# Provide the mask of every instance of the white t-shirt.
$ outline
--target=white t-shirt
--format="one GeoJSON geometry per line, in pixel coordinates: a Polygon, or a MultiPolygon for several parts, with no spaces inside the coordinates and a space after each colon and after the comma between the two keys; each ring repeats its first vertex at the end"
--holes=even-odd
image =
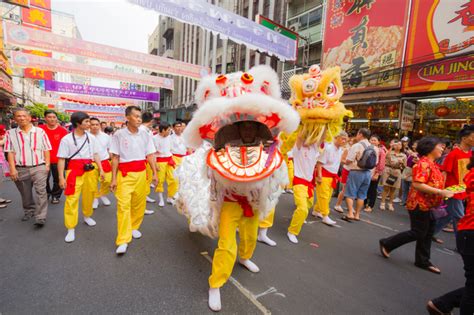
{"type": "Polygon", "coordinates": [[[98,135],[94,135],[98,142],[99,146],[99,157],[101,161],[106,160],[108,160],[110,156],[108,151],[110,147],[111,137],[108,135],[104,133],[99,131],[98,135]]]}
{"type": "Polygon", "coordinates": [[[168,157],[172,156],[171,149],[171,136],[163,137],[158,134],[153,137],[154,144],[157,153],[157,157],[168,157]]]}
{"type": "Polygon", "coordinates": [[[175,134],[171,134],[173,135],[169,136],[171,139],[171,150],[172,154],[185,155],[186,155],[187,151],[187,148],[184,141],[183,137],[175,134]]]}
{"type": "Polygon", "coordinates": [[[82,136],[79,137],[72,132],[68,134],[62,138],[59,147],[57,157],[67,159],[76,153],[81,147],[86,140],[85,144],[82,148],[79,153],[75,155],[72,159],[74,160],[79,159],[94,159],[93,155],[96,153],[99,153],[99,144],[96,138],[91,134],[87,132],[82,136]]]}
{"type": "Polygon", "coordinates": [[[317,144],[307,147],[302,146],[299,150],[296,145],[293,150],[294,175],[294,176],[310,181],[313,179],[314,169],[318,160],[320,153],[318,149],[317,144]]]}
{"type": "Polygon", "coordinates": [[[147,155],[154,154],[156,150],[153,144],[153,139],[151,135],[146,131],[140,128],[139,128],[137,133],[132,133],[128,128],[124,128],[119,130],[113,135],[109,151],[111,154],[120,155],[120,163],[135,161],[139,161],[146,160],[147,155]]]}
{"type": "Polygon", "coordinates": [[[150,130],[147,126],[143,125],[141,125],[140,124],[139,129],[145,131],[152,136],[153,136],[153,134],[152,130],[150,130]]]}
{"type": "Polygon", "coordinates": [[[336,148],[336,146],[332,143],[325,143],[324,150],[320,157],[319,156],[319,161],[323,166],[323,168],[330,172],[334,174],[337,174],[338,172],[343,152],[343,148],[336,148]]]}

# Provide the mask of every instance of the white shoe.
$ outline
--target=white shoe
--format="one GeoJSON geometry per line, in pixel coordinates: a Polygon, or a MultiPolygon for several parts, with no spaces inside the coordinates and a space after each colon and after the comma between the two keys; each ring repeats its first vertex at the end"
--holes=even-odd
{"type": "Polygon", "coordinates": [[[151,203],[155,203],[156,201],[156,200],[151,198],[147,196],[146,198],[146,202],[151,203]]]}
{"type": "Polygon", "coordinates": [[[87,225],[91,227],[96,225],[96,221],[94,220],[90,217],[84,217],[84,221],[87,225]]]}
{"type": "Polygon", "coordinates": [[[287,194],[288,193],[286,189],[283,189],[282,194],[287,194]]]}
{"type": "Polygon", "coordinates": [[[173,198],[167,198],[167,203],[173,205],[174,205],[175,201],[173,198]]]}
{"type": "Polygon", "coordinates": [[[156,211],[152,210],[145,209],[145,210],[144,214],[147,215],[151,215],[155,213],[155,212],[156,211]]]}
{"type": "Polygon", "coordinates": [[[116,250],[116,254],[125,254],[127,250],[128,246],[128,244],[122,244],[118,246],[116,250]]]}
{"type": "Polygon", "coordinates": [[[401,199],[397,197],[398,198],[396,198],[392,201],[395,203],[400,203],[401,201],[401,199]]]}
{"type": "Polygon", "coordinates": [[[160,199],[162,200],[160,200],[158,205],[160,206],[158,207],[164,207],[165,205],[164,200],[160,199]]]}
{"type": "Polygon", "coordinates": [[[65,238],[65,242],[70,243],[74,241],[75,239],[75,229],[68,229],[68,232],[65,238]]]}
{"type": "Polygon", "coordinates": [[[336,224],[337,222],[333,220],[328,216],[326,216],[322,218],[322,222],[327,225],[332,226],[336,224]]]}
{"type": "Polygon", "coordinates": [[[105,196],[101,196],[103,197],[100,197],[100,199],[105,206],[110,206],[111,204],[110,200],[105,196]]]}
{"type": "Polygon", "coordinates": [[[93,202],[93,207],[92,205],[93,209],[97,209],[99,205],[99,201],[96,197],[93,202]]]}
{"type": "Polygon", "coordinates": [[[344,213],[344,211],[342,207],[341,206],[337,206],[337,204],[334,208],[334,210],[340,213],[344,213]]]}
{"type": "Polygon", "coordinates": [[[209,291],[209,296],[208,305],[209,307],[212,311],[217,312],[221,310],[221,306],[220,289],[218,288],[210,288],[209,291]]]}
{"type": "Polygon", "coordinates": [[[140,239],[142,237],[142,233],[138,230],[132,230],[132,237],[135,239],[140,239]]]}
{"type": "Polygon", "coordinates": [[[268,237],[267,234],[268,229],[260,229],[259,231],[257,240],[260,242],[264,243],[272,247],[277,245],[277,243],[268,237]]]}
{"type": "Polygon", "coordinates": [[[251,272],[254,273],[258,273],[260,270],[258,266],[250,260],[248,259],[239,259],[239,263],[245,267],[251,272]]]}
{"type": "Polygon", "coordinates": [[[292,189],[288,189],[285,191],[289,194],[294,194],[293,190],[292,189]]]}
{"type": "Polygon", "coordinates": [[[312,216],[322,219],[323,219],[323,217],[321,213],[314,210],[312,212],[312,216]]]}
{"type": "Polygon", "coordinates": [[[288,231],[287,236],[290,242],[295,243],[293,244],[298,244],[298,241],[297,236],[289,232],[288,231]]]}

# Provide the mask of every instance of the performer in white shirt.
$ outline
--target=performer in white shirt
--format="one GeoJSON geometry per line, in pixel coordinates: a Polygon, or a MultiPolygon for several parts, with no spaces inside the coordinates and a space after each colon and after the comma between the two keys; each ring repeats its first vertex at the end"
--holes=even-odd
{"type": "MultiPolygon", "coordinates": [[[[188,150],[183,139],[182,134],[186,126],[184,122],[180,121],[176,121],[173,125],[173,134],[170,135],[171,141],[171,152],[173,156],[173,159],[176,165],[176,168],[180,166],[184,157],[188,154],[188,150]]],[[[173,174],[174,180],[174,185],[168,187],[168,203],[173,204],[179,187],[179,182],[177,178],[173,174]]]]}
{"type": "MultiPolygon", "coordinates": [[[[109,206],[111,204],[110,200],[106,196],[110,191],[110,184],[112,177],[112,168],[111,168],[109,151],[111,138],[110,136],[101,131],[101,123],[98,118],[92,117],[90,120],[90,131],[93,136],[97,139],[98,145],[99,155],[104,173],[104,179],[100,181],[100,188],[96,194],[94,199],[93,206],[94,209],[97,209],[99,205],[99,198],[105,206],[109,206]]],[[[97,177],[98,179],[98,172],[96,172],[97,177]]],[[[96,166],[96,170],[98,169],[96,166]]]]}
{"type": "Polygon", "coordinates": [[[66,198],[64,208],[64,219],[65,225],[68,231],[64,241],[69,243],[75,241],[75,228],[78,222],[78,217],[79,199],[82,194],[82,210],[85,223],[90,226],[95,226],[96,222],[91,217],[93,214],[93,203],[94,197],[97,191],[97,178],[94,169],[98,167],[100,179],[104,180],[104,174],[100,160],[98,144],[96,138],[87,131],[90,127],[90,119],[88,114],[83,112],[76,112],[71,115],[71,121],[74,131],[62,138],[60,144],[58,151],[58,162],[59,184],[64,191],[66,198]],[[66,178],[64,175],[66,160],[68,161],[67,165],[66,178]],[[97,165],[92,165],[94,161],[97,165]]]}
{"type": "MultiPolygon", "coordinates": [[[[142,123],[139,128],[144,131],[146,131],[149,135],[153,137],[153,121],[154,123],[153,114],[150,112],[143,112],[142,115],[142,123]]],[[[149,203],[154,203],[157,201],[156,200],[150,197],[151,188],[152,184],[152,170],[151,166],[147,163],[146,167],[147,177],[147,184],[148,190],[146,198],[146,202],[149,203]]],[[[154,214],[154,210],[149,209],[145,209],[145,215],[149,215],[154,214]]]]}
{"type": "Polygon", "coordinates": [[[141,109],[136,106],[130,106],[126,108],[125,114],[127,121],[127,127],[119,130],[113,135],[109,151],[112,157],[112,180],[110,188],[115,194],[117,201],[117,234],[116,243],[117,247],[116,254],[125,254],[129,244],[133,238],[138,239],[143,237],[139,229],[143,220],[146,204],[146,196],[149,189],[146,176],[146,160],[152,169],[152,181],[156,186],[157,180],[156,169],[154,159],[155,150],[152,137],[149,133],[139,128],[141,124],[141,109]]]}
{"type": "Polygon", "coordinates": [[[168,195],[167,202],[171,204],[174,202],[172,198],[176,193],[177,185],[173,173],[176,166],[171,150],[172,143],[170,134],[171,130],[170,125],[166,122],[161,122],[159,128],[159,133],[153,137],[156,151],[156,160],[159,168],[158,175],[158,184],[155,191],[158,192],[159,202],[159,207],[164,207],[164,199],[163,195],[164,189],[164,183],[166,180],[168,187],[168,195]]]}

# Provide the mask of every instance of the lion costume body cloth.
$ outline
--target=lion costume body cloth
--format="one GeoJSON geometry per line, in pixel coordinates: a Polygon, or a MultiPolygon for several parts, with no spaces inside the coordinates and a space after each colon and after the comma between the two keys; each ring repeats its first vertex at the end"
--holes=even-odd
{"type": "Polygon", "coordinates": [[[290,102],[294,109],[300,114],[301,122],[297,130],[290,134],[283,132],[280,137],[283,142],[281,149],[282,153],[285,154],[292,149],[298,136],[303,139],[305,145],[311,145],[315,143],[324,141],[328,142],[332,142],[333,138],[341,132],[343,124],[344,117],[353,117],[352,112],[346,109],[344,105],[340,100],[343,94],[343,86],[341,80],[341,73],[339,67],[329,68],[322,72],[318,65],[312,65],[308,72],[300,75],[295,75],[290,78],[289,83],[292,92],[290,102]]]}
{"type": "Polygon", "coordinates": [[[256,66],[247,73],[240,72],[224,75],[202,78],[196,90],[195,99],[199,107],[183,134],[184,139],[189,147],[196,149],[194,153],[184,158],[182,164],[175,172],[180,182],[176,206],[179,212],[185,215],[188,219],[190,231],[196,231],[213,238],[218,237],[219,218],[223,203],[227,198],[240,203],[244,198],[247,206],[243,206],[245,216],[256,215],[263,219],[276,206],[283,187],[288,183],[287,170],[279,146],[278,136],[282,132],[290,134],[299,126],[299,114],[281,98],[277,74],[268,66],[256,66]]]}

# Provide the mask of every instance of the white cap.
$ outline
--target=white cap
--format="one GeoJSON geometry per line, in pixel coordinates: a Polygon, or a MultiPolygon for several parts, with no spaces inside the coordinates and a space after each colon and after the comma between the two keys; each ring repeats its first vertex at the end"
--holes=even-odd
{"type": "Polygon", "coordinates": [[[405,136],[400,140],[403,142],[408,142],[410,139],[406,136],[405,136]]]}

